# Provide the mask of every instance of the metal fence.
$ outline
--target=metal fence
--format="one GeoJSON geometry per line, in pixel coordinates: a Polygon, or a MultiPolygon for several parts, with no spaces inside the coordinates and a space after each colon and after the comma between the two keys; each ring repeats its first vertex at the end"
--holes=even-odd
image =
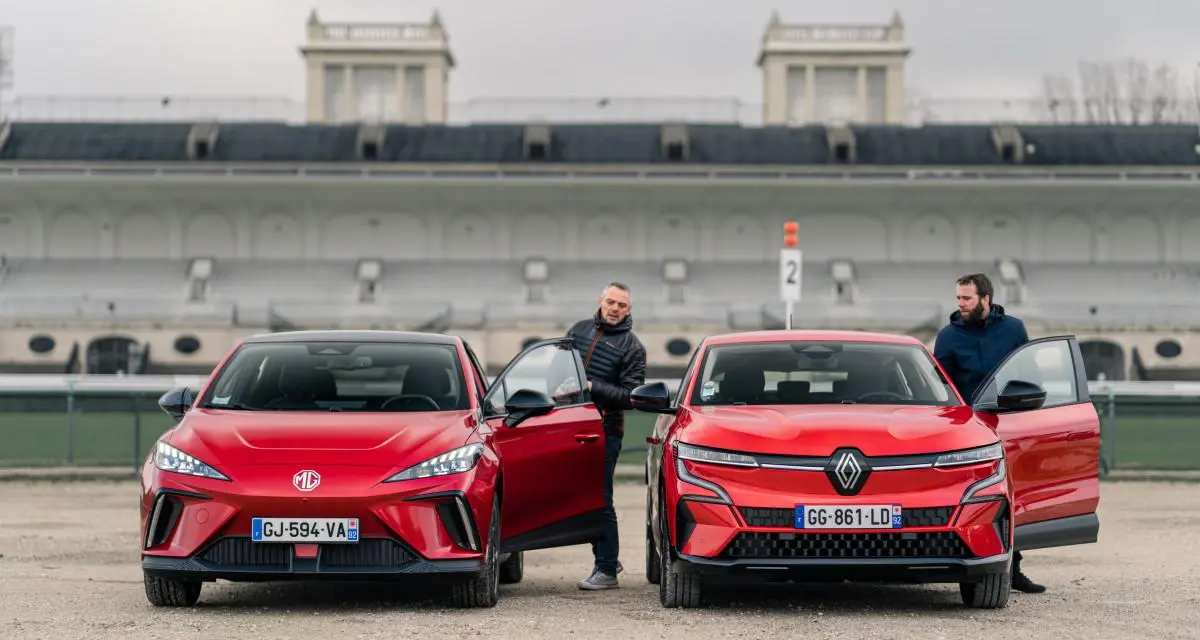
{"type": "MultiPolygon", "coordinates": [[[[189,376],[12,376],[0,376],[0,467],[66,466],[139,468],[154,442],[175,422],[157,406],[157,400],[165,391],[182,385],[198,389],[203,379],[189,376]]],[[[1101,463],[1104,474],[1113,470],[1200,471],[1200,383],[1092,383],[1093,400],[1102,423],[1101,463]]],[[[653,425],[654,415],[630,412],[622,461],[640,464],[645,452],[644,437],[653,425]]]]}

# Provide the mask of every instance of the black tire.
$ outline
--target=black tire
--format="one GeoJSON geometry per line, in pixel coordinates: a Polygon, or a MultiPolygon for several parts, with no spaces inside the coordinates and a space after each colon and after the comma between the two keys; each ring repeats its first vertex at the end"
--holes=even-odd
{"type": "Polygon", "coordinates": [[[658,520],[661,541],[658,547],[660,570],[659,595],[662,606],[666,608],[697,608],[703,604],[702,577],[683,562],[676,562],[672,560],[673,553],[667,532],[666,509],[661,505],[666,501],[661,501],[658,520]]]}
{"type": "Polygon", "coordinates": [[[1001,609],[1007,606],[1012,585],[1012,574],[1011,569],[1002,573],[987,574],[981,582],[973,583],[960,583],[960,591],[963,602],[968,608],[983,609],[1001,609]]]}
{"type": "Polygon", "coordinates": [[[491,522],[485,549],[485,565],[483,571],[477,576],[469,580],[453,584],[451,588],[451,601],[454,606],[460,608],[492,608],[498,603],[500,570],[498,561],[500,541],[500,512],[498,496],[493,498],[491,522]]]}
{"type": "Polygon", "coordinates": [[[198,581],[187,581],[175,580],[144,574],[144,586],[146,595],[149,602],[156,607],[189,607],[195,605],[201,593],[202,583],[198,581]]]}
{"type": "Polygon", "coordinates": [[[505,584],[516,584],[521,582],[523,578],[523,552],[516,552],[511,554],[505,562],[500,565],[500,583],[505,584]]]}
{"type": "Polygon", "coordinates": [[[650,526],[651,525],[647,525],[646,536],[646,550],[645,554],[646,568],[646,575],[647,581],[651,584],[659,584],[661,580],[661,570],[660,557],[655,544],[650,526]]]}
{"type": "Polygon", "coordinates": [[[651,506],[650,489],[647,490],[646,525],[645,569],[647,581],[651,584],[659,584],[661,579],[661,569],[660,558],[656,544],[653,535],[652,526],[654,521],[652,517],[653,512],[651,506]]]}

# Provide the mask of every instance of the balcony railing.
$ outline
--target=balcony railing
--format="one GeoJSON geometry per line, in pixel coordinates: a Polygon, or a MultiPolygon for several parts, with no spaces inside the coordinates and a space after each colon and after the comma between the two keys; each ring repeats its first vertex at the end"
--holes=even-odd
{"type": "Polygon", "coordinates": [[[440,39],[430,24],[353,24],[325,23],[313,32],[314,41],[376,42],[382,41],[405,42],[435,40],[440,39]]]}

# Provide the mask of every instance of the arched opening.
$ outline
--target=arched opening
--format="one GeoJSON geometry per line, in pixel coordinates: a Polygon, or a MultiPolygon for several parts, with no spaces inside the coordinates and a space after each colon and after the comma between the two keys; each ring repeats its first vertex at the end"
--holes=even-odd
{"type": "Polygon", "coordinates": [[[1093,341],[1080,341],[1080,347],[1088,380],[1100,380],[1103,373],[1103,379],[1111,381],[1126,380],[1126,370],[1125,355],[1122,347],[1114,342],[1101,340],[1093,341]]]}
{"type": "Polygon", "coordinates": [[[89,344],[87,352],[86,369],[87,373],[109,375],[121,373],[128,374],[136,374],[141,372],[143,367],[142,358],[142,346],[132,339],[121,337],[110,336],[96,339],[89,344]]]}

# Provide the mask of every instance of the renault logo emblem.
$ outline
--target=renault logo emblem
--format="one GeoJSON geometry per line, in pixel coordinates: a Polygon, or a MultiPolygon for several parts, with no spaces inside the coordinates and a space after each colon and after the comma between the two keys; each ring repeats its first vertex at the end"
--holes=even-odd
{"type": "Polygon", "coordinates": [[[859,494],[871,472],[869,466],[864,456],[855,449],[840,449],[832,455],[825,471],[838,494],[846,496],[859,494]]]}

